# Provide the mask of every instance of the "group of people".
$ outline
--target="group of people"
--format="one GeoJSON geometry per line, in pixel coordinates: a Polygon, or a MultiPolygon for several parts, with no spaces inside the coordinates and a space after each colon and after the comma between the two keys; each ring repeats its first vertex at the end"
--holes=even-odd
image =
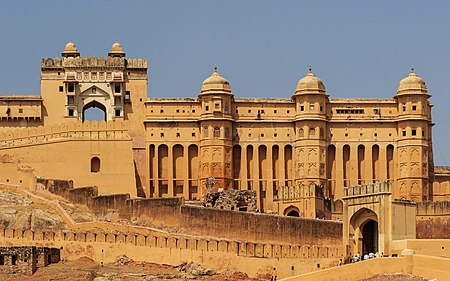
{"type": "MultiPolygon", "coordinates": [[[[375,254],[371,252],[372,253],[365,253],[362,257],[359,252],[354,256],[352,256],[351,252],[348,258],[345,262],[346,263],[354,263],[358,262],[362,260],[366,260],[378,257],[383,257],[384,255],[383,251],[380,255],[377,251],[375,254]]],[[[339,261],[338,266],[339,266],[343,265],[343,262],[342,257],[339,261]]]]}

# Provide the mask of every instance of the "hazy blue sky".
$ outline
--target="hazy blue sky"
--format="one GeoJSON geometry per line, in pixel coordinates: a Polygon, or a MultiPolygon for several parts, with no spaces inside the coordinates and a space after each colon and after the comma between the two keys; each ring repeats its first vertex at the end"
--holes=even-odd
{"type": "Polygon", "coordinates": [[[388,98],[394,96],[399,80],[407,75],[412,64],[427,84],[433,103],[435,164],[450,165],[450,150],[447,145],[450,138],[450,84],[450,1],[79,1],[15,1],[3,2],[0,11],[0,94],[39,94],[40,57],[58,57],[68,40],[73,40],[83,56],[105,56],[116,39],[120,41],[128,57],[146,57],[149,61],[149,97],[196,97],[202,82],[212,71],[213,65],[217,63],[220,73],[230,81],[236,97],[290,97],[299,78],[306,74],[308,65],[313,65],[313,72],[323,80],[331,97],[373,97],[388,98]]]}

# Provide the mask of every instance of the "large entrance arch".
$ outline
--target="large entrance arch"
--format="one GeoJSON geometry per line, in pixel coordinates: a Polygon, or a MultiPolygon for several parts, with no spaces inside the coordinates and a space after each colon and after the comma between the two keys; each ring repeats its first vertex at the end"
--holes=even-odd
{"type": "Polygon", "coordinates": [[[349,232],[351,244],[351,249],[352,253],[359,253],[362,255],[370,253],[374,253],[378,252],[379,248],[379,241],[378,236],[379,238],[378,216],[374,211],[367,208],[362,208],[354,213],[350,220],[350,230],[349,232]]]}
{"type": "Polygon", "coordinates": [[[90,121],[94,120],[103,121],[101,120],[107,121],[107,111],[105,106],[101,103],[94,100],[85,105],[82,110],[82,121],[90,121]]]}

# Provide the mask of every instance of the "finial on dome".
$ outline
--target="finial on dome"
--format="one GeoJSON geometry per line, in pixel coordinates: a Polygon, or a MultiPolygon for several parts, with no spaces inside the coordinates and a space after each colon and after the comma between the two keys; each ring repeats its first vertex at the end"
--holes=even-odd
{"type": "Polygon", "coordinates": [[[217,73],[217,66],[218,65],[214,64],[214,72],[217,73]]]}
{"type": "Polygon", "coordinates": [[[310,65],[309,64],[308,73],[312,73],[312,66],[310,65]]]}
{"type": "Polygon", "coordinates": [[[80,54],[77,49],[75,44],[71,41],[73,40],[69,40],[65,47],[63,52],[61,53],[63,57],[76,57],[80,55],[80,54]]]}

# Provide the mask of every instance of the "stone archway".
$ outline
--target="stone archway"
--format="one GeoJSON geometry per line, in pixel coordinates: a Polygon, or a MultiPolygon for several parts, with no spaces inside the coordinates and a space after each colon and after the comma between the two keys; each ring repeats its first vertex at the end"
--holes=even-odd
{"type": "MultiPolygon", "coordinates": [[[[96,108],[103,112],[103,118],[104,121],[107,121],[107,111],[105,106],[101,103],[97,101],[94,100],[85,105],[84,106],[82,110],[82,120],[83,122],[86,121],[86,111],[92,108],[96,108]]],[[[98,121],[102,121],[99,119],[103,119],[102,118],[98,118],[98,120],[98,121]]]]}
{"type": "Polygon", "coordinates": [[[354,254],[359,253],[363,255],[370,252],[375,253],[379,251],[379,235],[380,231],[378,225],[378,215],[374,211],[367,208],[362,208],[353,214],[350,220],[349,239],[350,237],[350,252],[354,254]]]}
{"type": "Polygon", "coordinates": [[[300,213],[298,208],[294,206],[290,206],[284,210],[284,215],[287,216],[296,217],[300,217],[300,213]]]}

